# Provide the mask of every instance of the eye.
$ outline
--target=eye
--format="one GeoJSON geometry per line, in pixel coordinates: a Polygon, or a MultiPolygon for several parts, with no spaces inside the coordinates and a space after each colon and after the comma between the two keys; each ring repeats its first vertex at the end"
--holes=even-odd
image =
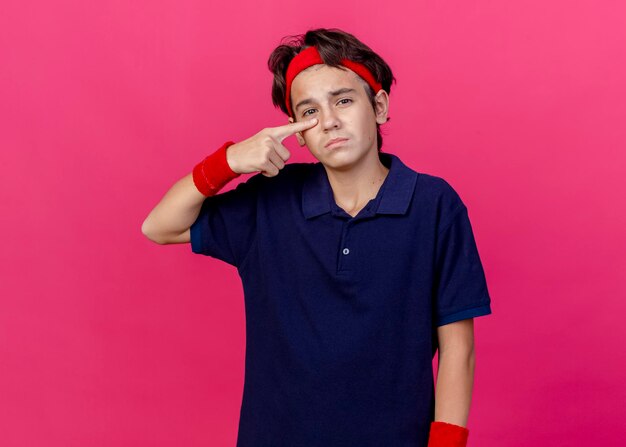
{"type": "MultiPolygon", "coordinates": [[[[339,99],[338,104],[346,104],[341,101],[344,101],[353,102],[352,99],[348,98],[344,98],[340,100],[339,99]]],[[[307,113],[309,112],[317,109],[308,109],[302,113],[302,116],[306,116],[310,115],[307,113]]]]}

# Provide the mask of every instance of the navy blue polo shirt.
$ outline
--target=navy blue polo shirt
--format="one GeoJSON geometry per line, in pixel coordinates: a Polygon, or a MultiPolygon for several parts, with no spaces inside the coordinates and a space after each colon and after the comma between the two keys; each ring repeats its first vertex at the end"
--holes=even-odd
{"type": "Polygon", "coordinates": [[[491,314],[490,297],[466,207],[454,189],[442,178],[412,170],[394,154],[380,152],[380,161],[390,169],[375,198],[353,218],[336,204],[325,169],[321,163],[288,163],[274,178],[256,174],[229,191],[206,198],[191,231],[191,251],[216,258],[237,267],[243,285],[246,317],[245,376],[237,447],[322,447],[347,446],[426,447],[431,422],[434,418],[434,380],[432,363],[438,344],[436,327],[456,321],[491,314]]]}

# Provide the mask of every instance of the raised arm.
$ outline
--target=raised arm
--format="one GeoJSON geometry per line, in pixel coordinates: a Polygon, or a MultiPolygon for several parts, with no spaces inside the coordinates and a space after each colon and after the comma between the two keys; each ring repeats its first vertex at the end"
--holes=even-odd
{"type": "Polygon", "coordinates": [[[199,215],[203,202],[208,196],[216,194],[226,183],[241,174],[260,171],[264,175],[270,177],[277,175],[290,157],[290,151],[281,143],[285,138],[297,132],[301,132],[317,125],[317,119],[292,123],[276,127],[265,128],[251,137],[238,143],[226,144],[195,167],[194,171],[176,182],[167,192],[143,222],[141,231],[149,239],[159,244],[190,243],[190,228],[199,215]]]}

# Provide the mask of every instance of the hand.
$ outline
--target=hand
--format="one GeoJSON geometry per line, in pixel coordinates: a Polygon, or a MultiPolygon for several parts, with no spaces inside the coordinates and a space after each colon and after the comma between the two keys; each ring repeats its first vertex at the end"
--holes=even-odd
{"type": "Polygon", "coordinates": [[[291,155],[289,151],[282,143],[284,139],[291,135],[314,127],[317,123],[317,117],[311,120],[295,122],[280,126],[265,128],[251,137],[228,147],[226,152],[228,164],[234,172],[241,174],[259,171],[267,177],[272,177],[277,175],[291,155]]]}

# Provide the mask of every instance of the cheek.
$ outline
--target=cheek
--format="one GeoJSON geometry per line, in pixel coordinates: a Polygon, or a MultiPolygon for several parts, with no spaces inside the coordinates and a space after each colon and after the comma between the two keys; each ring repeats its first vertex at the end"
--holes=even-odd
{"type": "Polygon", "coordinates": [[[315,134],[315,130],[317,126],[312,127],[314,128],[310,128],[301,132],[301,136],[304,137],[302,138],[308,141],[312,139],[314,134],[315,134]]]}

